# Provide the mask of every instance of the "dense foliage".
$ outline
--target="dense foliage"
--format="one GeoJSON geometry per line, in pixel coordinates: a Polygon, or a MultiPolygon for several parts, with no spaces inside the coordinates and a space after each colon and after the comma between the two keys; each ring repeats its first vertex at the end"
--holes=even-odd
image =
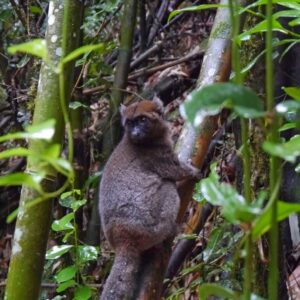
{"type": "MultiPolygon", "coordinates": [[[[202,226],[198,225],[178,236],[174,244],[175,250],[182,241],[193,241],[193,247],[181,262],[181,272],[165,281],[164,292],[167,299],[205,299],[211,295],[232,299],[278,299],[279,271],[278,261],[279,253],[279,222],[300,211],[299,195],[290,194],[294,201],[280,198],[285,174],[282,170],[287,165],[295,178],[299,178],[300,166],[299,160],[300,150],[300,84],[281,86],[284,96],[277,100],[274,69],[299,43],[300,1],[281,1],[259,0],[241,8],[237,0],[231,0],[225,4],[208,3],[185,8],[184,1],[174,1],[162,16],[157,12],[164,11],[164,2],[140,3],[138,23],[134,31],[132,54],[135,65],[131,64],[127,92],[127,102],[158,93],[167,94],[167,116],[172,122],[172,128],[176,136],[184,120],[191,123],[197,133],[206,118],[217,117],[221,125],[219,132],[226,131],[218,139],[213,163],[208,159],[202,170],[207,176],[196,184],[186,223],[196,218],[199,225],[200,216],[193,212],[209,204],[215,207],[214,212],[206,217],[202,226]],[[167,73],[160,70],[161,61],[174,61],[181,51],[182,43],[176,51],[172,38],[185,39],[179,33],[184,27],[192,28],[189,34],[197,36],[190,44],[197,45],[206,37],[216,8],[230,11],[230,26],[216,29],[231,32],[232,50],[231,62],[232,70],[230,82],[198,87],[195,83],[201,65],[196,66],[196,75],[192,79],[194,69],[189,66],[200,62],[199,56],[187,56],[185,68],[179,71],[166,64],[167,73]],[[268,181],[258,187],[253,185],[253,166],[259,155],[263,155],[264,174],[268,181]],[[260,65],[264,65],[265,77],[260,78],[260,90],[255,91],[248,80],[260,65]],[[159,90],[164,77],[178,80],[183,73],[182,90],[172,84],[170,90],[159,90]],[[247,60],[245,53],[256,39],[260,39],[263,45],[254,56],[247,60]],[[153,47],[153,40],[162,52],[137,62],[147,48],[153,47]],[[235,164],[231,181],[226,159],[234,156],[242,160],[238,168],[235,164]],[[258,264],[267,262],[266,255],[269,260],[269,273],[265,267],[262,281],[258,282],[258,264]],[[259,145],[259,151],[251,144],[255,128],[261,128],[263,139],[252,142],[259,145]],[[199,24],[204,24],[202,35],[198,34],[192,18],[199,24]],[[247,26],[240,32],[241,22],[245,17],[247,26]],[[190,75],[192,84],[185,81],[190,75]],[[135,70],[140,63],[143,68],[135,70]],[[228,124],[235,129],[228,130],[228,124]]],[[[39,204],[54,200],[53,216],[44,269],[41,298],[62,299],[66,297],[77,299],[96,299],[111,265],[111,254],[103,238],[99,241],[99,224],[97,208],[97,186],[101,176],[101,170],[112,143],[108,134],[116,122],[110,110],[116,75],[122,68],[118,66],[117,59],[122,54],[119,36],[122,26],[121,20],[123,1],[86,1],[80,32],[80,47],[62,54],[57,64],[50,60],[51,52],[44,38],[47,30],[47,14],[52,1],[18,1],[0,0],[1,9],[0,16],[0,111],[10,111],[6,123],[0,121],[0,161],[1,165],[0,182],[1,192],[0,201],[5,207],[0,216],[7,231],[12,235],[15,218],[21,219],[27,208],[39,209],[39,204]],[[54,118],[38,124],[31,124],[38,91],[43,83],[38,70],[45,65],[56,75],[59,82],[59,98],[66,130],[64,141],[51,144],[58,123],[62,121],[54,118]],[[21,185],[33,189],[37,196],[18,208],[18,201],[8,205],[4,199],[16,192],[18,199],[21,185]],[[75,79],[73,85],[65,74],[71,63],[75,63],[75,79]],[[45,181],[57,181],[56,188],[45,191],[45,181]],[[44,146],[33,150],[27,145],[41,140],[44,146]],[[27,159],[35,167],[34,173],[24,169],[27,159]],[[14,170],[12,162],[20,163],[14,170]]],[[[4,263],[0,265],[0,278],[4,281],[7,275],[8,259],[3,249],[7,239],[5,231],[1,229],[0,250],[4,263]]],[[[293,267],[287,274],[292,274],[299,259],[297,253],[293,267]]],[[[16,240],[13,249],[10,244],[8,252],[16,253],[16,240]]],[[[66,42],[65,31],[62,35],[62,44],[66,42]]],[[[189,52],[185,44],[184,52],[189,52]]],[[[290,281],[284,278],[289,286],[290,281]]]]}

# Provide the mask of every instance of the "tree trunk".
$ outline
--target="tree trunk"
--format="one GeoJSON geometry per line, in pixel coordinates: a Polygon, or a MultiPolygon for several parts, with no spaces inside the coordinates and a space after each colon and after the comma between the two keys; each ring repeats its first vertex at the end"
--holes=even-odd
{"type": "MultiPolygon", "coordinates": [[[[51,218],[52,205],[50,199],[31,207],[24,206],[31,200],[38,196],[35,191],[23,185],[21,193],[20,207],[15,230],[11,260],[9,270],[5,299],[10,300],[28,299],[33,300],[39,298],[40,285],[43,271],[44,260],[51,218]]],[[[61,58],[61,52],[66,54],[77,46],[80,24],[78,24],[78,15],[82,9],[82,1],[76,0],[62,1],[64,0],[54,0],[49,3],[48,24],[46,35],[47,47],[50,64],[56,66],[59,62],[61,58]],[[61,44],[63,31],[66,35],[64,36],[65,42],[62,48],[61,44]],[[64,46],[68,44],[68,48],[64,46]]],[[[33,119],[33,124],[38,124],[49,119],[56,119],[55,135],[50,145],[53,144],[62,142],[64,135],[64,125],[62,111],[59,98],[59,81],[58,76],[52,69],[43,62],[40,73],[40,77],[33,119]]],[[[47,177],[42,184],[44,191],[51,192],[55,187],[56,172],[48,166],[47,171],[47,177]]],[[[44,151],[50,144],[43,141],[34,140],[29,142],[29,149],[35,151],[44,151]]],[[[66,67],[65,77],[71,85],[73,75],[73,62],[66,67]]],[[[26,171],[32,173],[37,173],[37,169],[33,160],[29,158],[26,171]]]]}

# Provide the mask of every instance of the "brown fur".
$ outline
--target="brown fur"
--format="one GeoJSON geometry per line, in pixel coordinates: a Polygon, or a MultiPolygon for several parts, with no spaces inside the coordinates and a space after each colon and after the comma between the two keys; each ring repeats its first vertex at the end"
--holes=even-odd
{"type": "Polygon", "coordinates": [[[175,234],[176,228],[176,219],[180,202],[176,187],[176,181],[189,177],[199,177],[199,170],[187,164],[180,162],[174,152],[167,124],[162,117],[163,107],[160,101],[156,99],[155,101],[143,101],[131,105],[127,107],[121,106],[122,122],[125,128],[125,133],[120,143],[112,154],[105,167],[100,186],[100,204],[99,208],[102,226],[106,237],[117,254],[110,274],[105,285],[101,298],[103,300],[135,299],[134,283],[139,267],[141,253],[160,243],[175,234]]]}

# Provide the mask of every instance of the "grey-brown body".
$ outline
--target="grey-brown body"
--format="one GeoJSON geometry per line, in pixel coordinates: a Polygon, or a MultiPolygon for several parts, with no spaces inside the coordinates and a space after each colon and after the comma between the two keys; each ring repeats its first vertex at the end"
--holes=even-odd
{"type": "Polygon", "coordinates": [[[139,140],[131,135],[132,128],[127,130],[125,121],[125,134],[122,140],[113,153],[107,163],[102,177],[100,189],[100,214],[102,227],[106,237],[116,253],[115,261],[101,297],[102,300],[134,299],[134,280],[138,270],[141,253],[175,234],[176,230],[176,219],[180,202],[176,187],[176,181],[189,177],[199,177],[199,171],[190,165],[180,162],[173,150],[173,146],[169,137],[169,131],[166,123],[160,116],[155,114],[155,108],[160,108],[159,104],[151,103],[153,109],[148,107],[148,103],[144,103],[147,108],[139,107],[130,112],[130,107],[122,113],[127,118],[126,111],[130,118],[138,118],[146,112],[147,118],[151,118],[151,129],[143,139],[139,140]],[[152,134],[153,129],[159,131],[152,134]],[[154,114],[148,114],[153,110],[154,114]],[[150,132],[152,136],[148,139],[150,132]]]}

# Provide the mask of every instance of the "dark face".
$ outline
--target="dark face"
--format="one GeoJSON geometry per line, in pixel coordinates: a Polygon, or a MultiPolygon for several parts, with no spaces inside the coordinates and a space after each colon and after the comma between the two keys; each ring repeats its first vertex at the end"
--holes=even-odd
{"type": "Polygon", "coordinates": [[[162,126],[156,126],[159,124],[159,120],[155,119],[155,120],[149,118],[145,116],[139,116],[132,119],[127,119],[125,123],[125,129],[131,141],[136,144],[142,143],[153,142],[153,140],[158,138],[164,134],[164,128],[158,128],[162,126]]]}
{"type": "Polygon", "coordinates": [[[132,104],[127,107],[121,104],[120,111],[122,118],[122,123],[125,129],[126,134],[132,143],[137,144],[146,144],[148,145],[153,144],[160,143],[161,138],[164,138],[168,132],[168,128],[166,123],[163,119],[163,106],[159,99],[154,99],[153,101],[145,100],[138,102],[132,104]]]}

